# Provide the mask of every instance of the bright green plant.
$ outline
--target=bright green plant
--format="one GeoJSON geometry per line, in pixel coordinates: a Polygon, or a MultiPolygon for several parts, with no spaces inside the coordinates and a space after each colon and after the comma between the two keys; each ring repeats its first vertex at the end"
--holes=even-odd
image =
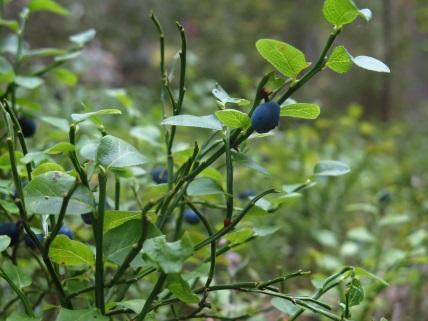
{"type": "MultiPolygon", "coordinates": [[[[8,56],[1,58],[1,80],[5,88],[2,96],[3,134],[1,165],[3,170],[1,211],[9,221],[17,222],[18,239],[28,238],[30,247],[23,249],[18,241],[9,250],[10,236],[1,236],[0,242],[3,258],[0,274],[16,295],[6,307],[20,301],[22,309],[15,313],[5,308],[2,317],[7,320],[40,320],[54,310],[60,310],[55,320],[62,321],[74,318],[88,320],[179,320],[212,318],[234,320],[249,318],[257,313],[250,304],[243,315],[225,316],[220,295],[226,291],[272,298],[272,305],[295,321],[305,310],[335,321],[352,319],[352,309],[364,300],[364,292],[360,278],[367,276],[381,283],[385,283],[363,269],[347,265],[321,282],[314,282],[317,289],[313,295],[289,295],[284,290],[286,280],[308,276],[310,272],[300,270],[264,280],[233,281],[220,275],[219,260],[232,249],[276,232],[276,227],[260,225],[250,217],[273,212],[285,205],[289,198],[312,185],[314,177],[342,176],[351,170],[345,163],[329,160],[319,162],[307,182],[280,190],[273,186],[257,194],[242,205],[235,197],[236,174],[242,162],[257,167],[242,150],[250,148],[250,141],[265,137],[254,133],[255,121],[263,120],[260,132],[266,132],[278,124],[277,116],[314,119],[320,114],[320,107],[311,103],[297,103],[290,98],[315,75],[327,68],[339,73],[347,72],[354,65],[370,70],[389,73],[388,67],[376,59],[365,56],[353,57],[343,46],[333,47],[334,42],[345,26],[360,17],[370,21],[371,13],[368,9],[359,10],[351,0],[325,0],[323,10],[326,20],[334,27],[316,63],[308,63],[303,52],[289,44],[277,40],[263,39],[256,42],[257,51],[278,71],[266,74],[258,84],[253,101],[231,97],[219,85],[213,90],[219,109],[213,114],[201,116],[184,114],[186,85],[187,43],[183,27],[176,23],[182,42],[176,61],[179,72],[175,91],[174,71],[167,70],[165,58],[165,36],[159,20],[152,14],[152,19],[160,37],[160,69],[162,84],[163,139],[159,137],[157,128],[141,128],[133,134],[146,143],[137,146],[111,134],[108,126],[103,126],[102,117],[118,117],[121,111],[115,108],[98,109],[70,115],[70,120],[49,119],[55,126],[68,129],[68,139],[60,139],[53,145],[41,151],[29,150],[19,119],[31,104],[21,96],[21,89],[32,91],[43,85],[45,73],[54,72],[66,82],[73,78],[73,73],[59,66],[78,56],[84,45],[96,35],[92,29],[69,38],[75,45],[67,50],[26,48],[24,38],[25,23],[33,13],[43,10],[65,15],[68,11],[52,0],[32,0],[22,12],[19,21],[2,19],[2,25],[11,30],[15,45],[8,56]],[[73,223],[80,220],[80,215],[85,215],[92,228],[78,233],[75,240],[60,234],[64,222],[73,223]],[[193,127],[192,146],[179,150],[176,138],[183,127],[193,127]],[[52,62],[36,71],[23,62],[38,56],[54,56],[52,62]],[[201,229],[187,228],[182,218],[187,208],[200,218],[201,229]],[[332,304],[322,301],[322,297],[333,288],[343,288],[345,292],[332,304]],[[156,176],[158,185],[151,183],[146,171],[155,164],[165,168],[156,176]],[[208,215],[213,208],[220,209],[221,217],[208,215]],[[157,150],[151,155],[146,151],[151,143],[157,150]],[[271,113],[272,106],[281,108],[271,113]]],[[[129,101],[122,91],[109,92],[125,105],[129,101]]]]}

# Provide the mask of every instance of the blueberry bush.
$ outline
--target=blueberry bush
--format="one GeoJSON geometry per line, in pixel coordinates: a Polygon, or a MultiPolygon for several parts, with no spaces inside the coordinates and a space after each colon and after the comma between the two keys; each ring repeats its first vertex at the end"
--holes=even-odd
{"type": "Polygon", "coordinates": [[[391,246],[385,230],[412,221],[409,216],[388,214],[394,195],[386,190],[379,191],[374,181],[363,182],[377,195],[374,199],[356,199],[355,185],[366,170],[380,173],[384,164],[366,165],[370,156],[389,147],[385,141],[369,142],[376,130],[367,124],[358,129],[360,108],[353,105],[337,126],[320,117],[320,107],[313,103],[297,102],[292,96],[323,70],[333,71],[339,77],[355,66],[371,71],[389,73],[389,68],[379,60],[368,56],[354,56],[336,40],[359,18],[369,23],[373,16],[369,8],[359,9],[352,0],[324,0],[321,12],[332,30],[316,61],[308,62],[304,53],[290,44],[272,39],[259,39],[254,48],[268,64],[270,71],[261,77],[249,98],[233,97],[217,83],[212,90],[210,114],[196,115],[186,107],[186,98],[194,87],[187,83],[188,55],[186,32],[179,22],[176,26],[181,48],[170,60],[166,53],[167,36],[155,13],[150,16],[159,38],[160,99],[154,103],[160,120],[148,114],[145,100],[136,104],[123,88],[106,91],[118,106],[98,106],[98,95],[83,97],[76,87],[77,76],[69,67],[96,35],[94,28],[72,35],[67,48],[31,48],[31,40],[25,37],[26,23],[41,11],[66,16],[68,10],[53,0],[31,0],[22,9],[17,20],[1,17],[0,22],[5,40],[0,59],[1,108],[0,149],[0,277],[1,303],[0,320],[135,320],[269,320],[283,316],[294,321],[311,315],[317,320],[386,320],[383,315],[373,314],[374,304],[389,284],[411,269],[409,258],[424,260],[420,248],[426,236],[422,229],[413,231],[407,248],[391,246]],[[266,179],[267,171],[260,163],[267,149],[280,174],[266,179]],[[358,219],[362,212],[371,215],[370,228],[347,226],[348,222],[358,219]],[[292,119],[313,120],[280,132],[277,127],[288,126],[292,119]],[[278,254],[292,244],[292,261],[284,262],[278,254]],[[344,138],[356,136],[357,130],[363,139],[351,143],[344,138]],[[251,264],[241,259],[239,250],[248,252],[251,264]],[[304,247],[313,239],[318,243],[317,249],[304,247]],[[269,241],[280,234],[280,248],[269,241]],[[345,136],[339,144],[331,137],[345,136]],[[56,96],[61,108],[53,106],[56,96]],[[287,211],[300,213],[290,218],[287,211]]]}

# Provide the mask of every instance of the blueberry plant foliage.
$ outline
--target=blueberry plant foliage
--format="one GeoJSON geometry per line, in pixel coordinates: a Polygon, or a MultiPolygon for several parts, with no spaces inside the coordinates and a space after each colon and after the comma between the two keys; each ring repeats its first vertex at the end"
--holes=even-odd
{"type": "MultiPolygon", "coordinates": [[[[251,139],[262,139],[277,126],[282,117],[317,119],[321,107],[312,103],[296,102],[291,96],[316,75],[327,68],[339,74],[348,72],[353,65],[377,72],[390,72],[386,65],[372,57],[351,55],[344,46],[334,44],[339,34],[357,19],[371,20],[370,9],[360,9],[350,0],[325,0],[322,14],[333,29],[316,62],[309,62],[302,51],[287,43],[270,38],[256,41],[257,52],[276,69],[263,76],[255,90],[254,99],[233,98],[218,84],[212,91],[219,109],[209,115],[185,115],[187,45],[184,27],[176,23],[182,46],[176,58],[178,74],[176,89],[165,58],[165,37],[162,26],[155,15],[151,16],[160,39],[160,67],[163,119],[159,127],[164,135],[164,141],[156,137],[155,145],[165,153],[154,159],[145,153],[145,148],[112,135],[102,122],[103,116],[120,117],[120,108],[106,108],[71,114],[68,120],[43,115],[45,121],[68,132],[68,137],[43,150],[38,150],[31,137],[37,130],[35,104],[24,95],[45,85],[45,76],[52,74],[65,83],[74,83],[75,74],[64,66],[77,57],[96,34],[92,29],[70,36],[70,48],[31,48],[25,40],[25,23],[40,11],[66,16],[69,11],[53,0],[30,0],[16,20],[0,18],[1,28],[9,32],[7,45],[0,56],[1,113],[0,178],[0,250],[2,254],[0,264],[2,320],[40,320],[48,318],[58,320],[174,320],[201,319],[243,320],[274,308],[295,321],[306,311],[336,321],[352,319],[352,309],[365,299],[361,278],[368,277],[375,282],[384,282],[369,272],[357,267],[347,266],[324,280],[315,282],[316,291],[311,295],[294,295],[287,293],[287,283],[299,278],[308,278],[312,272],[301,270],[261,280],[244,280],[224,282],[217,275],[219,260],[232,249],[275,233],[279,228],[254,224],[247,218],[258,213],[275,213],[286,204],[287,199],[314,185],[317,176],[341,176],[351,171],[346,164],[331,160],[321,161],[314,169],[313,175],[303,184],[252,192],[239,201],[234,189],[234,180],[243,160],[249,162],[243,147],[251,148],[251,139]],[[241,315],[227,316],[215,294],[225,292],[271,299],[271,308],[250,307],[241,315]],[[195,127],[206,135],[191,142],[192,147],[176,152],[176,133],[183,127],[195,127]],[[85,222],[90,238],[74,235],[65,225],[68,220],[85,222]],[[335,288],[343,289],[336,302],[324,301],[323,296],[335,288]],[[219,209],[222,216],[221,223],[206,213],[213,208],[219,209]],[[88,140],[81,128],[92,128],[95,133],[88,140]]],[[[147,142],[150,132],[141,133],[147,142]]],[[[120,92],[115,92],[117,97],[127,100],[120,92]]]]}

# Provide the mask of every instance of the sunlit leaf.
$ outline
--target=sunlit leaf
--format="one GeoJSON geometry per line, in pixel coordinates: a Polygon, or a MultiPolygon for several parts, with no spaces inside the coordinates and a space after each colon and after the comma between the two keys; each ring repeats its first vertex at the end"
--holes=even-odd
{"type": "Polygon", "coordinates": [[[300,72],[307,68],[311,64],[306,61],[305,55],[298,49],[286,43],[277,40],[269,39],[261,39],[256,42],[256,46],[260,54],[271,64],[280,72],[284,75],[293,79],[296,79],[300,72]]]}
{"type": "Polygon", "coordinates": [[[54,240],[51,245],[49,251],[49,257],[56,263],[61,264],[67,266],[93,266],[95,262],[93,253],[89,246],[81,242],[69,239],[66,235],[58,235],[54,240]]]}
{"type": "Polygon", "coordinates": [[[100,164],[108,168],[136,166],[146,163],[147,159],[134,147],[128,143],[121,139],[110,135],[105,135],[101,140],[96,152],[96,161],[100,164]]]}
{"type": "Polygon", "coordinates": [[[315,104],[305,103],[297,103],[293,104],[290,104],[285,106],[281,108],[280,115],[281,116],[297,118],[306,119],[317,119],[320,114],[320,108],[319,106],[315,104]]]}
{"type": "Polygon", "coordinates": [[[165,119],[160,123],[163,125],[184,126],[185,127],[194,127],[210,129],[215,130],[222,130],[223,127],[220,121],[213,115],[202,116],[186,115],[179,115],[175,116],[172,116],[165,119]]]}

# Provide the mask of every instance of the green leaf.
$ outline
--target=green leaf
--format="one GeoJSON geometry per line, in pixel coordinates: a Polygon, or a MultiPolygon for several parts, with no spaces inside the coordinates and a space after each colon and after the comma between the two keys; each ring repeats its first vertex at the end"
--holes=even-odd
{"type": "Polygon", "coordinates": [[[345,48],[344,46],[337,46],[333,51],[327,61],[326,66],[335,72],[341,74],[348,72],[352,67],[352,60],[349,54],[345,48]]]}
{"type": "MultiPolygon", "coordinates": [[[[0,167],[6,168],[10,168],[11,166],[10,158],[9,157],[9,153],[5,153],[0,156],[0,167]]],[[[20,162],[21,158],[23,158],[23,153],[19,151],[15,151],[15,156],[18,163],[20,162]]]]}
{"type": "Polygon", "coordinates": [[[346,164],[342,162],[330,160],[324,160],[315,165],[314,171],[314,175],[319,176],[339,176],[344,175],[350,172],[350,167],[346,164]]]}
{"type": "Polygon", "coordinates": [[[28,7],[32,12],[43,11],[47,11],[60,15],[64,15],[64,16],[69,14],[69,11],[63,7],[53,0],[31,0],[28,7]]]}
{"type": "Polygon", "coordinates": [[[259,226],[258,226],[254,226],[256,227],[253,227],[255,237],[256,236],[263,237],[271,235],[277,232],[280,228],[280,227],[259,226]]]}
{"type": "MultiPolygon", "coordinates": [[[[74,185],[76,178],[65,173],[56,171],[52,171],[40,175],[33,178],[24,189],[27,210],[31,213],[40,214],[49,214],[58,215],[63,201],[64,194],[69,192],[72,186],[74,185]]],[[[80,215],[92,211],[94,203],[94,200],[91,192],[86,187],[79,185],[70,200],[67,209],[67,215],[80,215]]]]}
{"type": "Polygon", "coordinates": [[[94,38],[96,34],[96,30],[94,29],[90,29],[83,32],[73,35],[69,37],[70,41],[79,45],[83,45],[90,41],[94,38]]]}
{"type": "Polygon", "coordinates": [[[188,283],[184,280],[182,278],[179,273],[167,274],[167,283],[166,287],[181,301],[188,304],[195,304],[199,302],[199,297],[193,293],[188,283]]]}
{"type": "Polygon", "coordinates": [[[350,307],[351,307],[359,305],[364,299],[364,290],[362,286],[360,281],[356,278],[352,278],[351,282],[347,285],[347,291],[346,295],[348,299],[349,308],[350,307]]]}
{"type": "Polygon", "coordinates": [[[241,228],[243,229],[233,231],[225,236],[225,239],[232,243],[240,243],[246,240],[252,236],[253,236],[254,232],[251,228],[241,228]]]}
{"type": "Polygon", "coordinates": [[[75,146],[74,145],[67,142],[60,142],[46,150],[45,152],[48,154],[57,154],[66,153],[64,154],[71,152],[75,150],[75,146]]]}
{"type": "Polygon", "coordinates": [[[141,211],[126,211],[114,210],[110,210],[105,212],[104,223],[104,230],[103,228],[104,233],[121,225],[131,220],[140,220],[141,218],[141,211]]]}
{"type": "Polygon", "coordinates": [[[60,308],[60,311],[56,321],[107,321],[110,319],[106,316],[103,316],[97,309],[75,310],[69,310],[64,308],[60,308]]]}
{"type": "Polygon", "coordinates": [[[161,133],[158,127],[152,125],[148,125],[146,126],[141,126],[133,127],[130,132],[131,136],[137,138],[137,139],[145,141],[153,145],[158,145],[158,140],[161,135],[161,133]]]}
{"type": "Polygon", "coordinates": [[[42,121],[50,125],[63,131],[68,133],[69,131],[69,123],[66,119],[57,117],[56,117],[45,116],[40,118],[42,121]]]}
{"type": "Polygon", "coordinates": [[[6,235],[0,235],[0,252],[1,252],[7,249],[10,243],[11,239],[6,235]]]}
{"type": "Polygon", "coordinates": [[[364,269],[359,267],[356,267],[354,271],[355,271],[355,275],[360,276],[365,276],[377,281],[388,287],[389,285],[389,283],[383,279],[364,269]]]}
{"type": "Polygon", "coordinates": [[[344,25],[352,23],[359,15],[360,13],[358,9],[352,0],[325,0],[323,8],[323,12],[325,19],[333,25],[338,29],[339,29],[344,25]]]}
{"type": "Polygon", "coordinates": [[[70,240],[67,236],[63,235],[57,235],[53,241],[49,250],[49,257],[56,263],[61,264],[67,266],[93,266],[95,262],[93,253],[90,247],[87,245],[78,241],[70,240]]]}
{"type": "MultiPolygon", "coordinates": [[[[141,236],[142,231],[141,220],[141,213],[139,214],[138,220],[134,219],[130,219],[114,228],[107,231],[104,236],[103,253],[107,257],[113,262],[117,264],[121,264],[129,252],[138,241],[141,236]]],[[[158,236],[162,233],[151,223],[147,221],[148,226],[147,239],[158,236]]],[[[135,261],[142,258],[138,257],[135,261]]]]}
{"type": "Polygon", "coordinates": [[[284,75],[293,79],[296,79],[300,72],[310,66],[310,63],[306,61],[305,55],[301,51],[294,47],[286,43],[279,41],[271,39],[261,39],[256,42],[256,46],[260,54],[271,64],[280,72],[284,75]]]}
{"type": "Polygon", "coordinates": [[[249,104],[249,101],[246,99],[238,98],[234,98],[230,97],[228,93],[218,84],[216,84],[214,89],[212,90],[212,94],[221,102],[224,107],[227,103],[234,104],[236,104],[240,106],[245,106],[249,104]]]}
{"type": "Polygon", "coordinates": [[[277,309],[285,314],[285,315],[290,316],[292,315],[300,309],[294,304],[288,300],[287,300],[280,298],[275,298],[271,300],[272,307],[273,306],[277,309]]]}
{"type": "Polygon", "coordinates": [[[222,130],[223,127],[220,121],[213,115],[202,116],[186,115],[179,115],[175,116],[172,116],[165,119],[161,122],[161,125],[181,126],[188,127],[193,127],[210,129],[215,130],[222,130]]]}
{"type": "Polygon", "coordinates": [[[235,162],[241,166],[244,166],[255,171],[267,176],[271,176],[271,175],[267,169],[262,166],[254,160],[250,158],[247,154],[238,152],[232,151],[233,162],[235,162]]]}
{"type": "Polygon", "coordinates": [[[133,300],[129,300],[118,302],[117,301],[116,306],[118,306],[126,308],[131,310],[136,313],[140,313],[146,301],[142,299],[131,299],[133,300]]]}
{"type": "Polygon", "coordinates": [[[49,163],[43,163],[38,166],[34,169],[32,173],[34,177],[38,176],[45,173],[55,171],[60,172],[64,172],[64,168],[60,165],[56,163],[52,163],[48,162],[49,163]]]}
{"type": "Polygon", "coordinates": [[[123,140],[119,138],[109,135],[105,135],[101,140],[96,152],[96,161],[107,168],[113,168],[135,166],[143,164],[147,162],[147,159],[134,147],[123,140]]]}
{"type": "Polygon", "coordinates": [[[27,287],[31,285],[32,281],[32,277],[20,269],[22,268],[16,265],[15,265],[8,261],[7,261],[3,263],[2,268],[4,272],[11,280],[15,285],[21,289],[25,287],[27,287]]]}
{"type": "Polygon", "coordinates": [[[8,83],[12,82],[15,78],[15,74],[13,66],[10,64],[8,60],[3,57],[0,56],[0,83],[8,83]]]}
{"type": "Polygon", "coordinates": [[[65,53],[65,50],[56,48],[38,48],[40,49],[36,49],[24,51],[23,56],[23,58],[39,57],[43,57],[60,55],[65,53]]]}
{"type": "Polygon", "coordinates": [[[361,68],[368,70],[377,72],[390,73],[390,70],[388,66],[381,61],[372,57],[366,56],[356,56],[358,57],[353,57],[351,58],[354,64],[361,68]]]}
{"type": "Polygon", "coordinates": [[[20,163],[24,164],[28,164],[32,162],[34,162],[37,164],[38,164],[46,160],[50,160],[49,156],[47,155],[43,152],[30,152],[20,159],[20,163]]]}
{"type": "Polygon", "coordinates": [[[96,153],[99,146],[100,141],[89,141],[82,146],[79,152],[81,156],[88,160],[95,161],[96,159],[96,153]]]}
{"type": "Polygon", "coordinates": [[[224,192],[220,185],[219,185],[214,181],[211,179],[207,177],[202,177],[196,179],[190,183],[187,189],[187,194],[190,196],[213,195],[218,194],[223,194],[224,192]]]}
{"type": "Polygon", "coordinates": [[[38,77],[32,77],[20,76],[16,76],[14,81],[17,85],[27,89],[33,90],[40,86],[44,83],[43,79],[42,79],[38,77]]]}
{"type": "Polygon", "coordinates": [[[64,68],[57,68],[52,71],[53,76],[58,80],[62,82],[66,85],[72,87],[76,85],[78,81],[78,77],[75,73],[68,69],[64,68]]]}
{"type": "Polygon", "coordinates": [[[307,119],[317,119],[320,114],[320,108],[319,106],[315,104],[305,103],[297,103],[293,104],[290,104],[285,106],[281,108],[280,116],[307,119]]]}
{"type": "Polygon", "coordinates": [[[146,240],[143,251],[143,256],[147,258],[158,265],[161,270],[165,273],[178,273],[181,271],[184,261],[193,254],[193,247],[189,240],[186,238],[182,240],[174,242],[167,242],[165,237],[167,236],[164,235],[146,240]]]}
{"type": "Polygon", "coordinates": [[[74,59],[80,56],[82,51],[82,50],[71,49],[62,55],[56,56],[54,59],[54,61],[59,62],[63,62],[74,59]]]}
{"type": "Polygon", "coordinates": [[[0,17],[0,25],[1,27],[5,27],[10,29],[15,32],[17,32],[19,29],[19,25],[17,21],[15,20],[11,20],[1,19],[0,17]]]}
{"type": "Polygon", "coordinates": [[[7,317],[6,321],[42,321],[42,318],[35,318],[29,317],[25,315],[19,313],[15,313],[7,317]]]}
{"type": "Polygon", "coordinates": [[[109,109],[103,109],[93,112],[76,114],[71,114],[71,116],[72,120],[76,123],[79,123],[84,121],[90,118],[95,116],[108,115],[120,115],[121,113],[121,111],[117,109],[111,108],[109,109]]]}
{"type": "Polygon", "coordinates": [[[109,96],[114,98],[120,102],[123,106],[127,108],[131,108],[133,106],[133,102],[132,100],[127,93],[125,89],[121,88],[117,89],[110,89],[106,91],[106,94],[109,96]]]}
{"type": "Polygon", "coordinates": [[[231,109],[224,109],[226,110],[221,110],[216,112],[215,114],[218,119],[226,126],[232,128],[246,128],[251,124],[251,120],[247,114],[237,110],[231,109]]]}

